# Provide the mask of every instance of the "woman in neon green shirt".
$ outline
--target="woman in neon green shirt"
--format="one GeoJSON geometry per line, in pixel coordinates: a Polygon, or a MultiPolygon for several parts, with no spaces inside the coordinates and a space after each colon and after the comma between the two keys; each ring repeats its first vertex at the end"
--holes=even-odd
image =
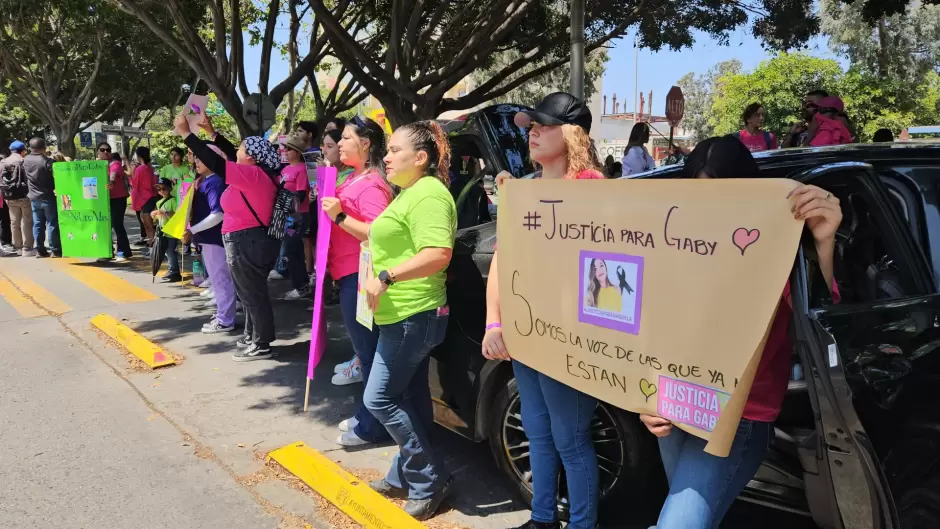
{"type": "Polygon", "coordinates": [[[407,496],[406,512],[420,521],[432,517],[450,491],[452,478],[429,444],[434,425],[429,385],[429,352],[444,340],[449,314],[445,283],[446,269],[451,259],[456,230],[456,207],[447,186],[450,151],[444,132],[435,121],[422,121],[401,127],[391,137],[385,159],[388,180],[401,188],[401,192],[371,224],[369,240],[376,277],[366,283],[365,289],[379,329],[379,340],[374,361],[364,394],[364,404],[386,428],[400,448],[387,476],[370,484],[373,489],[388,496],[407,496]]]}

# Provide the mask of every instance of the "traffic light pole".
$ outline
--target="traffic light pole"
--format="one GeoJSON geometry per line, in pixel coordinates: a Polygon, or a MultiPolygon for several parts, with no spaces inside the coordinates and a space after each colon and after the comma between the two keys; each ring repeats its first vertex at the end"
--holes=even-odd
{"type": "Polygon", "coordinates": [[[571,0],[571,25],[570,29],[571,43],[570,74],[570,89],[572,94],[580,99],[584,100],[585,56],[584,34],[585,18],[585,0],[571,0]]]}

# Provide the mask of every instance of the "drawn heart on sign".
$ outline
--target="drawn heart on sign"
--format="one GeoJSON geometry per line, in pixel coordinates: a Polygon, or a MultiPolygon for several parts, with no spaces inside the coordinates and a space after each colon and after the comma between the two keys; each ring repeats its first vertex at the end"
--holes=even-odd
{"type": "Polygon", "coordinates": [[[760,236],[760,232],[757,228],[749,230],[743,227],[734,230],[732,239],[734,245],[740,249],[742,256],[747,248],[758,240],[760,236]]]}
{"type": "Polygon", "coordinates": [[[639,385],[641,392],[645,397],[648,403],[649,398],[657,392],[657,386],[651,383],[645,379],[641,379],[639,385]]]}

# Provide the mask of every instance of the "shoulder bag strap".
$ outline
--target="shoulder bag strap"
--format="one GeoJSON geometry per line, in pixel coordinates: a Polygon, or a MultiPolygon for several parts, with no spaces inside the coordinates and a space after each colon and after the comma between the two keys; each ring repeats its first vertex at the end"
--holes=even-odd
{"type": "Polygon", "coordinates": [[[260,228],[267,228],[260,219],[248,200],[244,193],[240,191],[240,193],[246,205],[258,223],[260,228]]]}

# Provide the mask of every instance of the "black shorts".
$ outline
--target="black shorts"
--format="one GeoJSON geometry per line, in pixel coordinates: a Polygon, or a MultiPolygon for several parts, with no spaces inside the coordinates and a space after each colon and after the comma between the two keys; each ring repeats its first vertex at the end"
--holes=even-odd
{"type": "Polygon", "coordinates": [[[157,203],[159,199],[158,195],[149,199],[142,207],[140,211],[142,214],[146,214],[148,215],[153,212],[156,208],[157,203]]]}

